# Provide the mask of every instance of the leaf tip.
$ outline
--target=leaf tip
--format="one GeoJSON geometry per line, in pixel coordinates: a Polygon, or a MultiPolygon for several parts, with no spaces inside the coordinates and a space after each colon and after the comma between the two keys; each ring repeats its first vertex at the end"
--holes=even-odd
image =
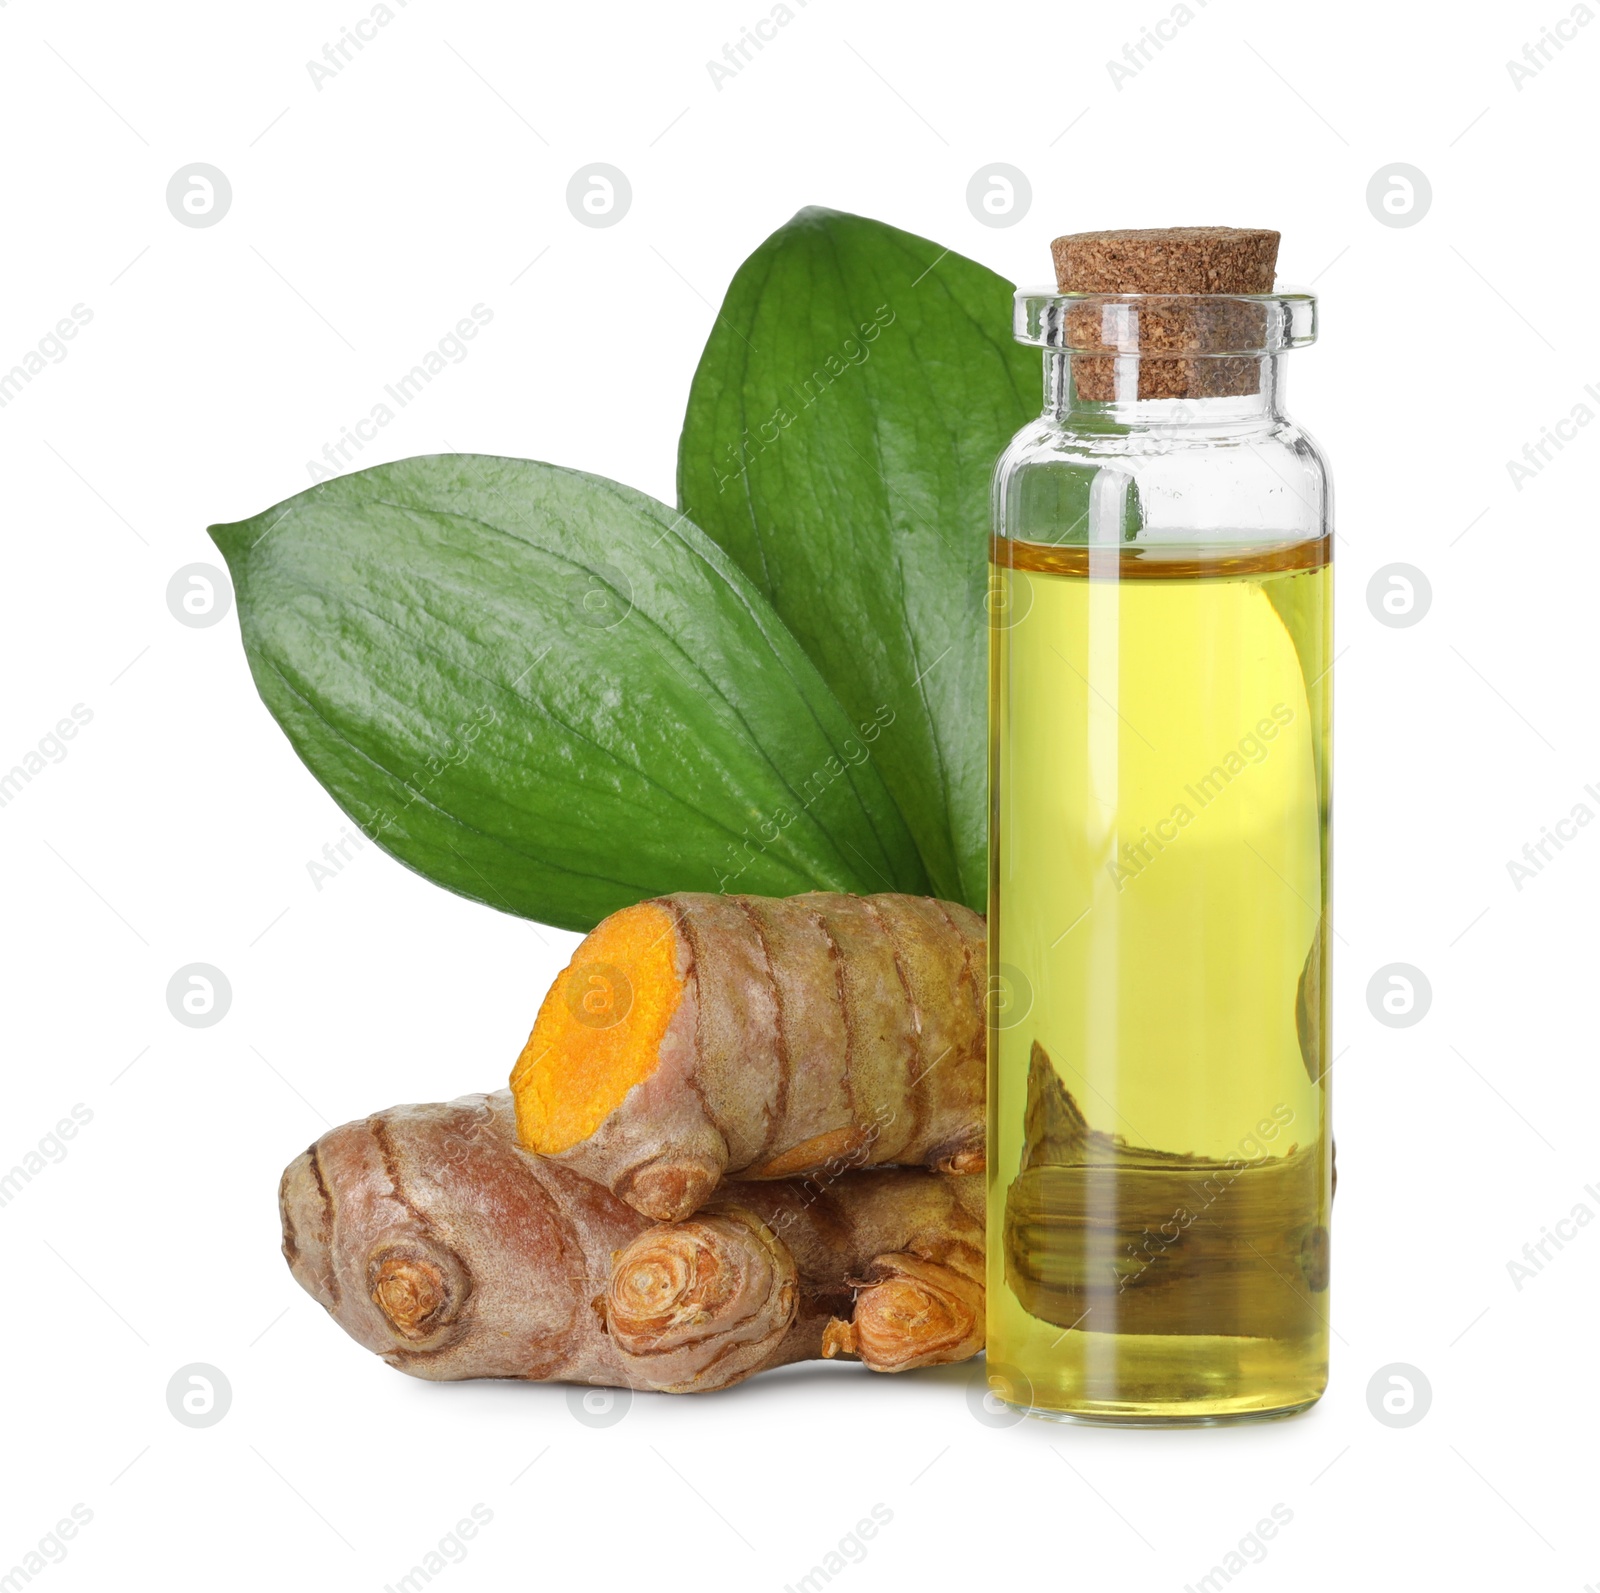
{"type": "Polygon", "coordinates": [[[834,232],[850,224],[861,222],[865,219],[849,212],[821,205],[808,205],[797,211],[779,233],[795,231],[834,232]]]}
{"type": "Polygon", "coordinates": [[[231,568],[236,557],[246,550],[245,535],[249,522],[215,523],[206,528],[208,535],[231,568]]]}

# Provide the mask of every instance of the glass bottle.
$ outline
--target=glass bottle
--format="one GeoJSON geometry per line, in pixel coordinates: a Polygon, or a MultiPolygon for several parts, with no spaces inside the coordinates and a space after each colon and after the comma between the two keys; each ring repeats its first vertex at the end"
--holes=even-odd
{"type": "Polygon", "coordinates": [[[1045,412],[1015,438],[996,466],[991,578],[990,906],[989,1375],[1000,1397],[1040,1414],[1124,1423],[1201,1423],[1290,1413],[1317,1400],[1326,1384],[1331,1144],[1328,1129],[1329,806],[1331,681],[1331,488],[1321,453],[1283,408],[1285,352],[1315,340],[1312,296],[1022,293],[1016,296],[1016,338],[1044,350],[1045,412]]]}

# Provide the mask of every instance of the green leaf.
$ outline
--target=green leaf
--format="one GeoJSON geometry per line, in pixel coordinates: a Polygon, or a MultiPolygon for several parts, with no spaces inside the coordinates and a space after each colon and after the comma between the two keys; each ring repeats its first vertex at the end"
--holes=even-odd
{"type": "Polygon", "coordinates": [[[809,889],[927,891],[915,848],[873,763],[892,726],[853,723],[775,614],[729,559],[681,514],[604,478],[527,461],[466,455],[413,458],[326,482],[247,521],[210,528],[232,571],[247,656],[258,690],[308,767],[365,832],[403,862],[443,887],[512,912],[578,931],[637,899],[675,890],[736,890],[781,896],[809,889]]]}
{"type": "Polygon", "coordinates": [[[732,283],[694,379],[680,447],[679,496],[686,513],[724,547],[767,596],[854,718],[883,707],[897,716],[875,760],[914,837],[936,892],[982,909],[986,892],[986,575],[990,481],[995,460],[1014,432],[1039,413],[1040,357],[1011,341],[1011,284],[983,267],[926,240],[864,218],[810,208],[773,235],[745,262],[732,283]]]}

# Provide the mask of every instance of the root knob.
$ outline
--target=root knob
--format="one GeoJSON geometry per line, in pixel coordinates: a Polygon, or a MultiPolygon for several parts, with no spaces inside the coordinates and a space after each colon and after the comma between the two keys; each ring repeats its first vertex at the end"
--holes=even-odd
{"type": "Polygon", "coordinates": [[[428,1340],[455,1320],[466,1293],[464,1272],[453,1258],[430,1254],[414,1246],[386,1246],[375,1251],[368,1264],[368,1295],[397,1336],[412,1344],[428,1340]]]}
{"type": "Polygon", "coordinates": [[[708,1200],[720,1181],[722,1169],[696,1159],[681,1159],[653,1163],[636,1171],[623,1194],[626,1200],[644,1215],[663,1222],[676,1222],[692,1215],[708,1200]]]}
{"type": "Polygon", "coordinates": [[[798,1298],[796,1268],[787,1247],[754,1215],[740,1208],[715,1208],[690,1221],[648,1231],[616,1255],[602,1307],[608,1333],[648,1387],[674,1392],[727,1386],[762,1364],[793,1322],[798,1298]]]}
{"type": "Polygon", "coordinates": [[[873,1371],[894,1372],[963,1360],[977,1353],[984,1343],[984,1298],[982,1284],[955,1267],[905,1254],[878,1258],[874,1264],[884,1275],[864,1285],[858,1295],[852,1324],[834,1321],[825,1332],[824,1354],[855,1354],[873,1371]]]}

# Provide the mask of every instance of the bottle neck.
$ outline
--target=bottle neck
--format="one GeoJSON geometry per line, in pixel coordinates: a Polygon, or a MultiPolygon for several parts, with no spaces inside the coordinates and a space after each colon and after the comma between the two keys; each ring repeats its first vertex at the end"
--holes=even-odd
{"type": "Polygon", "coordinates": [[[1096,360],[1085,365],[1065,351],[1047,350],[1044,362],[1044,414],[1075,430],[1251,429],[1269,426],[1286,418],[1284,403],[1284,361],[1281,352],[1254,356],[1228,356],[1226,381],[1206,383],[1208,361],[1142,360],[1137,354],[1096,360]],[[1195,385],[1226,387],[1224,395],[1197,397],[1141,397],[1141,363],[1161,370],[1145,373],[1144,390],[1170,388],[1173,367],[1181,363],[1204,373],[1195,385]]]}

